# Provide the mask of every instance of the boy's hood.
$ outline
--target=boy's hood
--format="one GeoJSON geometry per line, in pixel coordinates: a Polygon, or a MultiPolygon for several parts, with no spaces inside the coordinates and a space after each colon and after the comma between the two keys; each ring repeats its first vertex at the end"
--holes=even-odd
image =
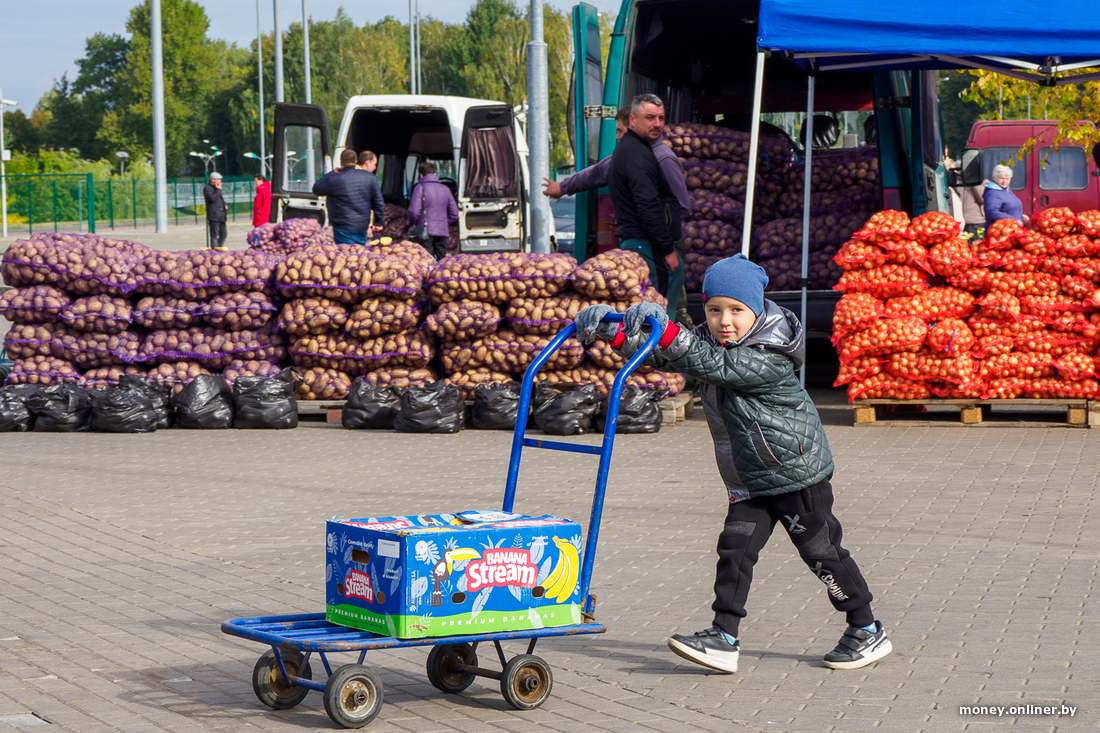
{"type": "MultiPolygon", "coordinates": [[[[738,342],[727,342],[729,346],[759,346],[783,353],[793,360],[796,371],[803,366],[805,359],[805,338],[802,325],[793,313],[769,300],[764,299],[764,313],[758,318],[749,333],[738,342]]],[[[696,335],[706,339],[712,343],[717,343],[704,321],[696,330],[696,335]]]]}

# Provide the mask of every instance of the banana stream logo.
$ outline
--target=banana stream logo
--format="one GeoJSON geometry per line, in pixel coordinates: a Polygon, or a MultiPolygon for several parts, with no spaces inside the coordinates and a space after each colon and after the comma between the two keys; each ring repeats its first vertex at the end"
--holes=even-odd
{"type": "Polygon", "coordinates": [[[476,592],[485,587],[515,586],[525,588],[533,588],[537,583],[538,567],[530,563],[530,550],[498,548],[485,550],[483,557],[468,564],[465,571],[467,578],[469,592],[476,592]]]}
{"type": "Polygon", "coordinates": [[[375,590],[372,585],[371,579],[369,575],[358,570],[352,569],[347,574],[342,585],[342,592],[338,587],[338,591],[347,598],[355,597],[360,598],[369,603],[374,603],[375,590]]]}

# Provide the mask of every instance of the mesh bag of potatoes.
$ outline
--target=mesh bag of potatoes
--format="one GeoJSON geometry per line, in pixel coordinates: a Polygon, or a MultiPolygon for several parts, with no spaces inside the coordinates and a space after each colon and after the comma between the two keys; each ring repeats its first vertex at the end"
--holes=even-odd
{"type": "MultiPolygon", "coordinates": [[[[597,366],[617,371],[626,365],[626,359],[619,354],[605,341],[597,338],[586,350],[589,360],[597,366]]],[[[644,374],[653,371],[652,367],[641,365],[635,370],[634,374],[644,374]]]]}
{"type": "Polygon", "coordinates": [[[182,390],[183,386],[193,381],[199,375],[213,376],[211,372],[196,361],[187,360],[159,364],[150,370],[147,375],[147,379],[178,392],[182,390]]]}
{"type": "MultiPolygon", "coordinates": [[[[816,192],[836,191],[858,187],[864,184],[872,184],[877,188],[879,180],[878,150],[872,146],[831,151],[814,152],[811,164],[811,196],[816,192]]],[[[804,192],[805,168],[804,163],[798,163],[789,167],[784,176],[784,192],[801,201],[804,192]]]]}
{"type": "Polygon", "coordinates": [[[323,228],[317,220],[302,218],[296,218],[277,222],[267,222],[249,232],[246,238],[250,248],[273,254],[286,254],[303,249],[315,242],[322,233],[323,228]]]}
{"type": "Polygon", "coordinates": [[[589,259],[575,269],[572,278],[574,289],[583,295],[593,298],[611,300],[626,300],[641,296],[649,284],[649,271],[644,259],[636,253],[619,249],[613,249],[589,259]]]}
{"type": "Polygon", "coordinates": [[[689,196],[691,212],[687,220],[696,222],[711,221],[723,222],[739,230],[743,227],[744,215],[744,204],[739,201],[719,193],[702,189],[697,189],[689,192],[689,196]]]}
{"type": "Polygon", "coordinates": [[[271,361],[251,359],[247,360],[241,359],[234,359],[222,370],[221,375],[231,388],[238,377],[244,376],[273,377],[281,371],[281,367],[271,361]]]}
{"type": "Polygon", "coordinates": [[[667,299],[651,286],[647,286],[641,294],[628,299],[619,301],[596,298],[588,298],[578,294],[574,298],[570,299],[568,304],[570,319],[574,318],[580,311],[591,305],[602,304],[612,306],[618,313],[624,313],[629,306],[644,302],[651,302],[663,308],[667,308],[668,304],[667,299]]]}
{"type": "MultiPolygon", "coordinates": [[[[772,221],[759,228],[753,235],[757,256],[763,259],[794,253],[801,253],[803,233],[802,218],[794,217],[772,221]]],[[[838,212],[810,218],[810,250],[816,251],[830,244],[842,244],[849,240],[852,234],[861,228],[869,215],[857,212],[838,212]]]]}
{"type": "Polygon", "coordinates": [[[297,389],[297,399],[305,400],[344,399],[348,396],[353,378],[346,373],[334,369],[317,367],[301,370],[302,382],[297,389]]]}
{"type": "MultiPolygon", "coordinates": [[[[721,159],[743,164],[748,164],[750,152],[750,133],[702,123],[681,122],[667,125],[664,130],[666,144],[681,158],[695,157],[706,159],[721,159]]],[[[766,168],[777,171],[783,171],[791,161],[792,143],[783,135],[765,134],[760,136],[759,143],[758,159],[766,168]]]]}
{"type": "Polygon", "coordinates": [[[9,358],[16,359],[25,359],[36,356],[54,356],[60,358],[64,357],[61,341],[61,332],[66,330],[64,326],[54,323],[45,324],[16,324],[4,335],[4,348],[9,358]]]}
{"type": "Polygon", "coordinates": [[[147,373],[145,369],[131,365],[121,366],[116,365],[107,367],[101,367],[85,371],[78,381],[78,385],[92,389],[114,386],[118,385],[120,377],[126,375],[136,375],[144,378],[147,373]]]}
{"type": "Polygon", "coordinates": [[[344,333],[345,337],[357,339],[366,339],[376,337],[386,333],[399,333],[416,327],[422,321],[427,305],[426,299],[368,298],[355,306],[350,312],[345,324],[344,333]]]}
{"type": "Polygon", "coordinates": [[[418,269],[423,269],[425,275],[436,266],[435,257],[421,245],[414,242],[402,240],[393,240],[388,243],[384,240],[380,240],[376,243],[367,244],[369,250],[381,256],[397,256],[406,258],[412,261],[418,269]]]}
{"type": "Polygon", "coordinates": [[[408,209],[392,203],[385,203],[385,218],[382,232],[382,236],[390,237],[399,240],[404,240],[407,234],[408,226],[408,209]]]}
{"type": "Polygon", "coordinates": [[[0,266],[0,270],[4,283],[11,287],[26,287],[38,285],[57,285],[61,279],[61,271],[49,263],[58,259],[57,248],[52,242],[35,239],[20,239],[12,243],[4,253],[0,266]]]}
{"type": "Polygon", "coordinates": [[[318,335],[341,330],[348,319],[348,309],[338,302],[327,298],[310,297],[291,300],[283,306],[278,319],[278,329],[292,337],[318,335]]]}
{"type": "Polygon", "coordinates": [[[35,239],[15,241],[5,253],[0,271],[6,284],[14,287],[43,284],[55,284],[67,291],[79,295],[93,295],[98,294],[123,295],[134,288],[133,270],[143,254],[149,252],[145,247],[121,240],[108,240],[89,235],[79,238],[69,235],[60,235],[50,239],[37,234],[35,239]]]}
{"type": "Polygon", "coordinates": [[[378,386],[390,386],[402,389],[412,387],[423,387],[438,380],[438,375],[430,368],[411,369],[406,367],[383,367],[366,373],[363,378],[368,383],[378,386]]]}
{"type": "MultiPolygon", "coordinates": [[[[576,367],[565,370],[542,370],[536,376],[536,381],[547,381],[553,384],[563,384],[594,385],[605,397],[609,394],[618,370],[602,367],[586,359],[576,367]]],[[[670,396],[680,393],[686,385],[686,378],[681,374],[652,371],[645,374],[634,373],[627,378],[626,385],[632,385],[641,388],[667,389],[670,396]]]]}
{"type": "Polygon", "coordinates": [[[564,254],[495,253],[485,254],[456,255],[441,260],[428,276],[427,285],[431,299],[437,305],[457,300],[467,299],[503,305],[518,297],[535,298],[555,295],[568,287],[570,277],[576,267],[576,260],[564,254]]]}
{"type": "Polygon", "coordinates": [[[58,317],[59,321],[72,329],[86,332],[117,333],[127,329],[132,320],[132,307],[126,299],[105,295],[94,295],[76,299],[63,309],[58,317]]]}
{"type": "Polygon", "coordinates": [[[256,250],[218,252],[205,250],[178,251],[154,251],[141,258],[131,272],[137,292],[152,295],[170,295],[191,300],[206,300],[218,294],[235,291],[261,291],[268,285],[278,258],[256,250]]]}
{"type": "Polygon", "coordinates": [[[515,381],[514,375],[496,371],[482,367],[450,374],[443,379],[447,384],[452,384],[460,388],[464,400],[473,400],[477,386],[482,385],[511,383],[515,381]]]}
{"type": "Polygon", "coordinates": [[[176,329],[202,325],[205,320],[197,313],[204,305],[203,303],[172,296],[145,296],[139,300],[132,310],[132,323],[151,330],[176,329]]]}
{"type": "Polygon", "coordinates": [[[747,186],[748,170],[746,165],[727,161],[711,160],[690,157],[682,160],[686,185],[689,190],[704,189],[716,192],[740,201],[744,200],[747,186]]]}
{"type": "Polygon", "coordinates": [[[61,311],[71,303],[71,297],[59,288],[48,285],[34,286],[10,289],[0,295],[0,316],[13,323],[24,324],[35,324],[56,322],[61,311]]]}
{"type": "MultiPolygon", "coordinates": [[[[815,191],[811,194],[810,205],[812,216],[847,210],[873,212],[880,208],[880,198],[879,187],[877,182],[865,182],[835,190],[815,191]]],[[[776,205],[778,214],[783,217],[801,217],[804,205],[803,186],[795,190],[785,189],[780,195],[776,205]]]]}
{"type": "Polygon", "coordinates": [[[370,296],[410,297],[422,288],[426,269],[418,260],[404,255],[387,253],[384,248],[351,248],[341,245],[328,245],[292,254],[278,264],[275,277],[278,289],[286,298],[322,297],[346,303],[354,303],[370,296]]]}
{"type": "Polygon", "coordinates": [[[717,221],[700,222],[696,221],[688,221],[683,223],[682,230],[687,249],[691,251],[716,254],[723,253],[732,254],[740,250],[742,237],[740,231],[728,223],[717,221]]]}
{"type": "Polygon", "coordinates": [[[256,330],[228,331],[206,327],[153,331],[149,333],[141,344],[137,360],[156,364],[185,360],[198,361],[210,369],[222,369],[235,359],[277,362],[286,357],[286,351],[281,338],[270,325],[256,330]]]}
{"type": "Polygon", "coordinates": [[[81,369],[85,370],[101,367],[126,364],[139,361],[138,354],[142,344],[142,336],[129,330],[113,334],[76,332],[69,329],[63,329],[59,335],[62,347],[62,355],[81,369]]]}
{"type": "Polygon", "coordinates": [[[386,334],[376,338],[359,341],[347,339],[330,334],[300,338],[293,342],[289,350],[296,364],[307,368],[318,367],[333,368],[353,376],[357,376],[385,366],[402,366],[414,369],[426,367],[435,355],[435,341],[431,335],[420,331],[413,331],[397,334],[386,334]]]}
{"type": "MultiPolygon", "coordinates": [[[[521,373],[550,342],[549,338],[535,334],[519,334],[509,329],[500,329],[493,334],[469,343],[445,342],[441,348],[443,370],[448,374],[484,367],[497,372],[521,373]]],[[[567,341],[550,357],[544,368],[553,370],[568,369],[580,363],[584,356],[583,345],[575,341],[567,341]]]]}
{"type": "Polygon", "coordinates": [[[21,384],[38,384],[46,386],[63,382],[77,382],[80,378],[81,374],[72,363],[58,357],[37,355],[26,358],[15,358],[12,370],[3,383],[10,385],[21,384]]]}
{"type": "Polygon", "coordinates": [[[497,330],[502,318],[500,309],[493,304],[466,299],[443,303],[435,312],[428,316],[425,322],[425,328],[439,339],[450,341],[470,341],[487,336],[497,330]]]}
{"type": "Polygon", "coordinates": [[[510,328],[518,334],[535,334],[552,336],[568,325],[579,310],[575,304],[581,297],[576,293],[568,293],[563,295],[533,299],[519,298],[510,302],[505,312],[510,328]]]}
{"type": "Polygon", "coordinates": [[[266,294],[256,291],[245,291],[218,294],[196,311],[210,326],[231,331],[237,331],[249,329],[259,329],[269,322],[278,308],[266,294]]]}

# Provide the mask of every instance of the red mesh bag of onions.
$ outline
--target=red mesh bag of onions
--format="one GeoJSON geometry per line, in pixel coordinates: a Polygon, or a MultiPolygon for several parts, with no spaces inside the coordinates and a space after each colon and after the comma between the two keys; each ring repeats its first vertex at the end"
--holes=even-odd
{"type": "Polygon", "coordinates": [[[926,338],[926,346],[934,352],[947,356],[957,356],[969,352],[978,341],[965,321],[957,318],[946,318],[931,328],[926,338]]]}
{"type": "Polygon", "coordinates": [[[839,346],[840,363],[846,363],[860,356],[873,356],[905,351],[917,351],[923,344],[928,331],[927,323],[921,319],[914,317],[875,320],[866,328],[853,333],[844,339],[839,346]]]}

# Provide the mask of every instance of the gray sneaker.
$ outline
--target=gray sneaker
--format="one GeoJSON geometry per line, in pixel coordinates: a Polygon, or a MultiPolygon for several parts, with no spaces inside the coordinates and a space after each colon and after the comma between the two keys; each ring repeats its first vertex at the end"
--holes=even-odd
{"type": "Polygon", "coordinates": [[[833,669],[858,669],[873,663],[886,656],[892,652],[892,645],[886,634],[880,621],[875,621],[876,630],[873,634],[860,627],[848,627],[834,649],[823,657],[826,666],[833,669]]]}
{"type": "Polygon", "coordinates": [[[735,640],[731,645],[724,633],[715,626],[689,636],[674,635],[667,641],[671,651],[683,658],[708,668],[727,673],[736,673],[738,668],[739,641],[735,640]]]}

